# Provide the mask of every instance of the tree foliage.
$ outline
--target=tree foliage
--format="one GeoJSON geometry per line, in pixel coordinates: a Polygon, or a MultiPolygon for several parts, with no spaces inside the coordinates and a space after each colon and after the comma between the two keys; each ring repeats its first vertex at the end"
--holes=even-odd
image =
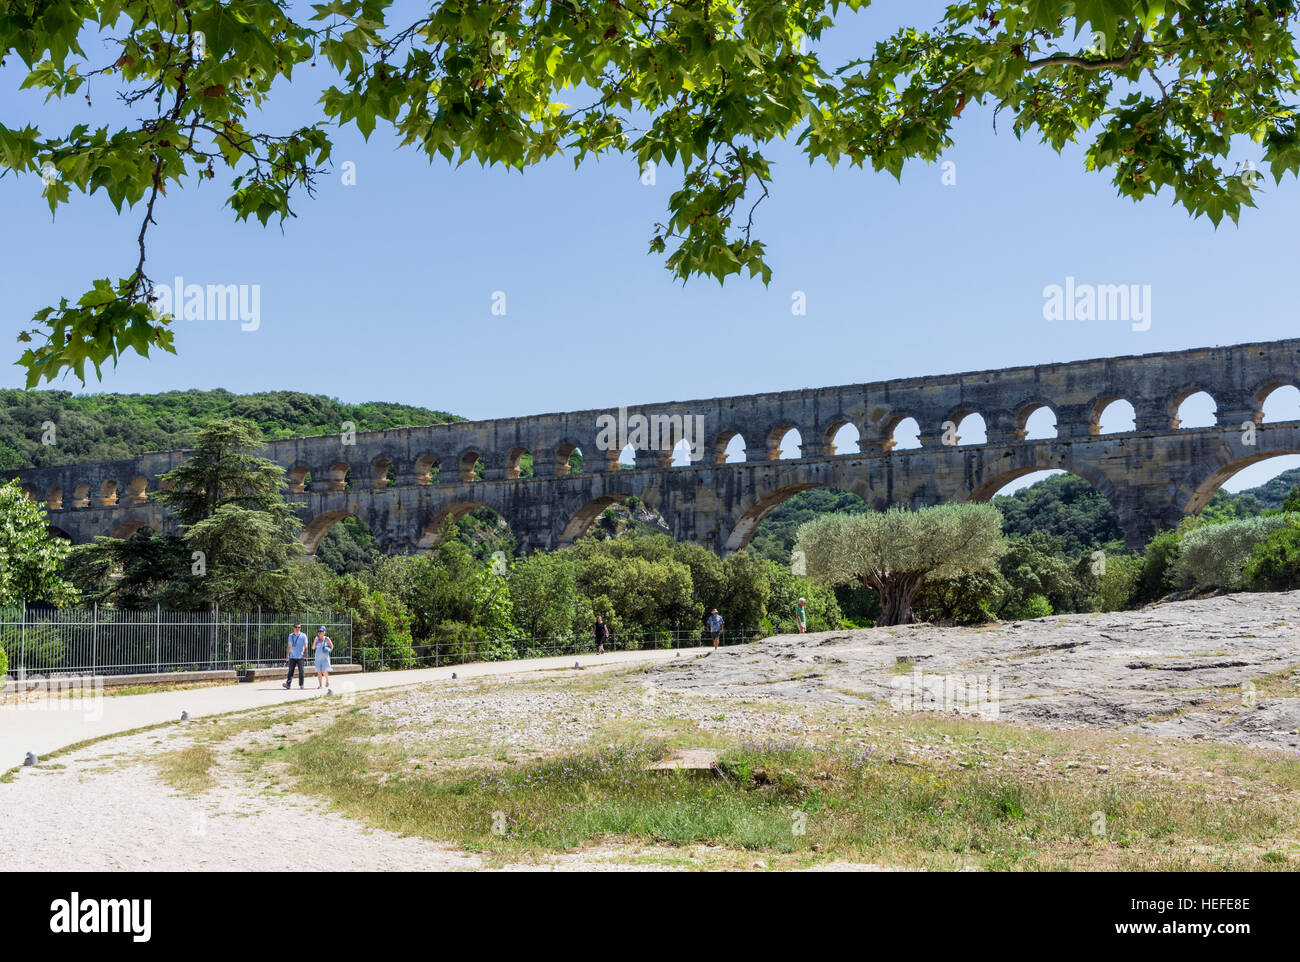
{"type": "Polygon", "coordinates": [[[1001,534],[1002,515],[988,504],[947,504],[913,512],[899,508],[859,515],[829,515],[805,524],[798,533],[797,548],[805,553],[808,575],[819,583],[830,586],[856,582],[877,592],[882,606],[880,625],[892,625],[913,622],[912,601],[924,582],[955,578],[965,574],[992,570],[1006,547],[1001,534]]]}
{"type": "Polygon", "coordinates": [[[1238,590],[1244,587],[1243,570],[1256,547],[1266,541],[1272,533],[1288,526],[1286,515],[1269,515],[1215,524],[1207,524],[1189,532],[1181,538],[1179,556],[1173,576],[1182,587],[1200,590],[1215,588],[1238,590]]]}
{"type": "Polygon", "coordinates": [[[284,470],[254,453],[263,443],[256,425],[239,419],[216,420],[199,432],[195,450],[177,467],[160,477],[160,489],[151,496],[166,507],[181,530],[178,536],[144,530],[131,539],[100,537],[75,549],[70,563],[98,596],[126,607],[162,604],[182,608],[213,605],[282,607],[289,603],[291,583],[286,564],[301,553],[296,534],[302,525],[283,496],[284,470]]]}
{"type": "Polygon", "coordinates": [[[769,146],[790,139],[813,161],[850,163],[899,176],[907,160],[932,161],[953,144],[953,126],[970,104],[987,104],[1019,137],[1034,136],[1058,150],[1083,141],[1087,169],[1108,172],[1118,193],[1134,200],[1164,192],[1196,216],[1237,218],[1259,188],[1230,158],[1235,137],[1255,140],[1274,179],[1300,167],[1294,112],[1296,3],[1285,0],[955,0],[932,26],[908,25],[835,61],[819,52],[822,39],[869,0],[628,0],[606,3],[428,1],[413,10],[389,0],[328,0],[302,21],[277,0],[183,0],[163,6],[142,0],[12,0],[0,18],[0,55],[15,60],[22,85],[67,101],[86,96],[86,117],[65,128],[0,125],[0,172],[42,176],[50,209],[101,189],[116,209],[140,208],[137,242],[119,270],[34,315],[35,328],[21,333],[29,386],[71,370],[78,378],[129,351],[173,350],[169,318],[155,310],[145,242],[167,189],[221,178],[235,218],[283,221],[331,159],[330,124],[347,124],[368,137],[379,123],[431,159],[523,169],[563,155],[579,164],[617,152],[645,165],[678,166],[682,178],[649,242],[677,277],[771,276],[765,244],[755,233],[755,210],[773,186],[769,146]],[[303,69],[320,57],[323,117],[297,116],[281,130],[261,129],[282,84],[311,85],[303,69]],[[121,127],[98,125],[87,84],[93,76],[95,96],[118,96],[140,119],[121,127]]]}
{"type": "Polygon", "coordinates": [[[46,525],[44,506],[29,499],[16,480],[0,486],[0,609],[22,605],[27,602],[41,601],[63,606],[78,599],[77,587],[62,578],[62,565],[71,547],[65,540],[51,536],[46,525]]]}
{"type": "Polygon", "coordinates": [[[149,452],[193,448],[199,431],[214,420],[236,418],[254,422],[266,439],[337,433],[350,421],[358,432],[434,424],[461,419],[445,412],[388,402],[349,404],[331,398],[291,391],[278,391],[239,395],[222,389],[175,391],[153,394],[101,394],[75,395],[65,391],[23,391],[0,388],[0,470],[130,458],[149,452]],[[44,443],[47,423],[54,426],[53,443],[44,443]]]}
{"type": "MultiPolygon", "coordinates": [[[[1272,531],[1265,540],[1254,547],[1243,569],[1242,580],[1249,589],[1260,591],[1288,591],[1300,588],[1300,514],[1289,515],[1287,525],[1272,531]]],[[[1296,505],[1295,510],[1300,511],[1300,504],[1294,496],[1287,503],[1296,505]]]]}

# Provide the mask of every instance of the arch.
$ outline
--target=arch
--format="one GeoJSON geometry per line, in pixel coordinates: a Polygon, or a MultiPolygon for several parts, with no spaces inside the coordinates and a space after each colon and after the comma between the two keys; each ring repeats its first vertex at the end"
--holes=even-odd
{"type": "Polygon", "coordinates": [[[944,424],[949,422],[954,426],[952,435],[955,445],[963,445],[983,444],[987,443],[987,424],[982,414],[972,409],[963,409],[949,415],[944,424]]]}
{"type": "Polygon", "coordinates": [[[458,455],[458,481],[463,482],[472,482],[479,479],[479,466],[483,460],[481,453],[476,450],[467,450],[458,455]]]}
{"type": "Polygon", "coordinates": [[[440,460],[433,454],[424,454],[414,460],[413,465],[413,471],[414,483],[421,486],[438,484],[440,480],[440,460]]]}
{"type": "Polygon", "coordinates": [[[1136,428],[1136,410],[1133,404],[1125,398],[1118,396],[1108,396],[1099,399],[1093,403],[1089,421],[1089,431],[1091,435],[1112,434],[1133,432],[1136,428]]]}
{"type": "Polygon", "coordinates": [[[802,432],[796,427],[790,427],[779,434],[775,443],[775,452],[769,452],[769,460],[779,460],[799,459],[803,457],[804,440],[802,432]],[[775,457],[770,456],[774,453],[775,457]]]}
{"type": "Polygon", "coordinates": [[[560,545],[568,545],[586,533],[605,509],[632,496],[629,492],[602,495],[590,500],[571,515],[561,533],[559,541],[560,545]]]}
{"type": "Polygon", "coordinates": [[[112,538],[125,540],[131,538],[143,528],[149,527],[148,522],[135,520],[136,521],[124,521],[115,526],[110,535],[112,538]]]}
{"type": "Polygon", "coordinates": [[[1214,427],[1217,423],[1217,403],[1211,393],[1199,387],[1191,387],[1179,392],[1171,398],[1169,409],[1170,420],[1169,425],[1171,429],[1182,429],[1204,427],[1214,427]]]}
{"type": "Polygon", "coordinates": [[[740,431],[734,428],[728,428],[716,435],[711,445],[711,455],[713,464],[737,463],[746,461],[746,444],[745,439],[740,431]]]}
{"type": "Polygon", "coordinates": [[[801,457],[802,434],[794,423],[783,422],[768,430],[766,436],[766,460],[771,461],[801,457]],[[800,438],[797,445],[789,440],[790,433],[794,433],[800,438]]]}
{"type": "MultiPolygon", "coordinates": [[[[1300,447],[1294,448],[1276,448],[1265,450],[1225,463],[1213,472],[1194,489],[1183,509],[1186,514],[1199,514],[1218,490],[1234,476],[1244,469],[1272,458],[1286,458],[1300,454],[1300,447]]],[[[1284,471],[1286,466],[1280,466],[1284,471]]]]}
{"type": "Polygon", "coordinates": [[[327,480],[324,488],[328,491],[342,491],[347,489],[350,482],[350,466],[347,462],[336,461],[327,468],[326,476],[327,480]]]}
{"type": "Polygon", "coordinates": [[[1034,400],[1019,406],[1014,416],[1014,436],[1020,440],[1054,439],[1059,436],[1056,412],[1049,403],[1034,400]]]}
{"type": "Polygon", "coordinates": [[[138,476],[130,480],[127,491],[126,504],[133,505],[145,504],[148,499],[148,479],[142,476],[138,476]]]}
{"type": "Polygon", "coordinates": [[[57,526],[47,524],[47,531],[50,536],[62,539],[71,543],[75,543],[75,539],[65,530],[57,526]]]}
{"type": "Polygon", "coordinates": [[[1034,484],[1041,480],[1067,472],[1061,468],[1028,467],[1011,470],[979,486],[967,500],[978,503],[991,501],[994,497],[1010,496],[1016,491],[1034,484]],[[1013,483],[1015,487],[1011,490],[1007,490],[1013,483]]]}
{"type": "Polygon", "coordinates": [[[391,481],[390,474],[393,468],[393,462],[391,458],[382,456],[375,459],[370,466],[370,487],[374,490],[382,490],[388,487],[391,481]]]}
{"type": "Polygon", "coordinates": [[[416,545],[423,550],[435,547],[441,542],[444,529],[446,525],[457,521],[475,509],[489,507],[481,502],[471,501],[461,501],[446,506],[439,510],[426,525],[416,545]]]}
{"type": "Polygon", "coordinates": [[[322,513],[316,516],[304,526],[299,535],[299,539],[303,544],[308,555],[314,557],[322,539],[331,528],[346,517],[353,513],[349,511],[337,510],[322,513]]]}
{"type": "Polygon", "coordinates": [[[90,507],[90,487],[88,483],[83,481],[76,484],[73,490],[73,500],[72,507],[82,509],[90,507]]]}
{"type": "Polygon", "coordinates": [[[118,482],[114,480],[105,480],[100,487],[98,497],[98,505],[106,507],[116,506],[118,499],[118,482]]]}
{"type": "Polygon", "coordinates": [[[698,460],[695,456],[696,446],[684,438],[677,441],[670,453],[672,467],[688,467],[694,464],[698,460]]]}
{"type": "Polygon", "coordinates": [[[761,521],[786,499],[799,492],[825,486],[819,483],[798,483],[786,486],[760,498],[742,514],[733,527],[724,545],[725,551],[729,553],[737,551],[748,545],[761,521]]]}
{"type": "Polygon", "coordinates": [[[841,415],[832,419],[822,434],[824,456],[834,456],[838,454],[850,454],[859,453],[862,433],[856,422],[851,418],[841,415]]]}
{"type": "Polygon", "coordinates": [[[295,464],[287,473],[287,477],[290,493],[302,493],[307,490],[310,472],[308,466],[300,464],[295,464]]]}
{"type": "Polygon", "coordinates": [[[636,468],[636,452],[634,447],[631,443],[627,443],[621,450],[618,455],[617,464],[618,469],[622,470],[625,469],[630,470],[636,468]]]}
{"type": "Polygon", "coordinates": [[[528,449],[522,446],[516,446],[509,451],[506,458],[506,479],[514,479],[532,475],[531,458],[526,466],[528,470],[527,474],[524,473],[525,466],[522,462],[525,455],[530,455],[528,449]]]}
{"type": "Polygon", "coordinates": [[[52,485],[47,489],[46,496],[46,504],[47,510],[62,510],[63,506],[63,489],[57,485],[52,485]]]}
{"type": "MultiPolygon", "coordinates": [[[[571,439],[564,439],[555,447],[554,475],[563,477],[572,474],[580,473],[585,465],[585,457],[579,444],[571,439]],[[575,454],[579,460],[578,464],[573,463],[575,454]]],[[[612,451],[605,452],[607,462],[604,470],[617,470],[618,456],[612,451]]]]}
{"type": "Polygon", "coordinates": [[[1120,501],[1120,492],[1115,485],[1105,474],[1086,463],[1076,463],[1066,456],[1054,454],[1048,447],[1034,449],[1035,463],[1013,467],[996,473],[977,486],[965,500],[972,502],[987,502],[1009,484],[1028,475],[1043,472],[1063,472],[1075,475],[1088,482],[1103,495],[1113,508],[1120,501]]]}
{"type": "Polygon", "coordinates": [[[882,443],[882,449],[886,451],[917,449],[921,447],[919,422],[915,417],[904,415],[899,415],[888,420],[884,425],[885,439],[882,443]]]}
{"type": "Polygon", "coordinates": [[[24,497],[33,502],[37,502],[39,499],[35,489],[28,485],[22,485],[21,490],[24,497]]]}
{"type": "Polygon", "coordinates": [[[1255,394],[1255,420],[1262,423],[1300,420],[1300,389],[1288,382],[1275,383],[1255,394]]]}

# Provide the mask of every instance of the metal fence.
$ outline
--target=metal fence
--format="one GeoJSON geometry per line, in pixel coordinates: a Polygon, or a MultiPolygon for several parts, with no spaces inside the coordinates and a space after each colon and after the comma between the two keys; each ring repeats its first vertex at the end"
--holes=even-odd
{"type": "Polygon", "coordinates": [[[309,639],[322,624],[335,646],[330,659],[335,663],[352,664],[352,615],[310,610],[289,613],[212,611],[120,610],[97,606],[91,609],[0,609],[0,646],[8,655],[10,675],[103,675],[235,669],[284,664],[287,639],[295,623],[301,623],[309,639]]]}
{"type": "MultiPolygon", "coordinates": [[[[358,647],[357,661],[367,670],[386,668],[431,667],[487,661],[501,661],[595,653],[597,648],[593,633],[577,637],[555,638],[463,639],[415,644],[410,658],[393,651],[358,647]]],[[[640,634],[613,634],[604,643],[605,651],[671,650],[711,645],[710,637],[703,629],[653,632],[640,634]]],[[[721,644],[729,646],[760,640],[769,633],[758,631],[728,631],[722,635],[721,644]]]]}

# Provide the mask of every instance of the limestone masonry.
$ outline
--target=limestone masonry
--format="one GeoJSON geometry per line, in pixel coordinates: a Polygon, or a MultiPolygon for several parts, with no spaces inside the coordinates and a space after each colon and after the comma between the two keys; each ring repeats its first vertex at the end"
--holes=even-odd
{"type": "MultiPolygon", "coordinates": [[[[628,407],[627,421],[639,414],[665,432],[665,444],[636,452],[635,470],[618,468],[619,451],[599,437],[621,410],[614,408],[268,442],[262,453],[287,470],[291,499],[305,523],[301,539],[312,553],[331,526],[351,513],[367,523],[387,553],[412,553],[437,545],[445,522],[483,505],[501,514],[527,551],[570,545],[608,505],[634,495],[661,513],[677,538],[701,543],[724,555],[746,546],[760,521],[790,494],[827,485],[857,494],[877,508],[986,500],[1009,481],[1034,471],[1062,468],[1089,481],[1111,502],[1132,547],[1202,508],[1225,479],[1249,464],[1275,455],[1300,453],[1300,421],[1260,423],[1263,400],[1277,387],[1300,384],[1300,338],[1268,342],[782,392],[628,407]],[[1217,401],[1217,426],[1180,429],[1176,412],[1184,399],[1202,390],[1217,401]],[[1101,410],[1119,398],[1129,401],[1137,414],[1134,432],[1098,435],[1101,410]],[[949,428],[978,412],[987,424],[987,444],[953,444],[949,428]],[[1057,416],[1057,438],[1024,440],[1027,417],[1045,405],[1057,416]],[[920,426],[921,448],[893,451],[895,427],[911,416],[920,426]],[[688,465],[672,466],[672,446],[686,426],[701,458],[688,465]],[[832,438],[849,423],[859,431],[858,451],[836,451],[832,438]],[[781,438],[795,428],[803,441],[798,459],[779,460],[781,438]],[[738,434],[745,443],[746,461],[725,464],[725,449],[738,434]],[[519,478],[520,458],[532,454],[535,476],[519,478]],[[574,450],[584,453],[582,473],[570,473],[569,459],[574,450]],[[475,480],[475,464],[485,465],[483,480],[475,480]]],[[[48,506],[50,526],[79,544],[101,535],[128,536],[143,526],[169,531],[174,523],[149,494],[186,453],[174,450],[123,460],[4,472],[48,506]]]]}

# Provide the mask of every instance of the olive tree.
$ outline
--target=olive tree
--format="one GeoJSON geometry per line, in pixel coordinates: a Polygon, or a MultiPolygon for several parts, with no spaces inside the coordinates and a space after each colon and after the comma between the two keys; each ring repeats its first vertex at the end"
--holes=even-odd
{"type": "Polygon", "coordinates": [[[1216,588],[1240,590],[1245,586],[1243,572],[1255,548],[1266,541],[1272,533],[1287,526],[1287,517],[1283,515],[1267,515],[1208,525],[1192,530],[1181,539],[1179,558],[1175,565],[1174,577],[1182,587],[1197,590],[1216,588]]]}
{"type": "Polygon", "coordinates": [[[878,593],[882,608],[879,625],[896,625],[916,621],[911,606],[917,591],[928,581],[953,578],[966,574],[993,570],[1006,545],[1001,533],[1002,517],[998,510],[986,504],[952,504],[912,511],[900,508],[864,514],[839,514],[823,516],[800,527],[795,546],[805,554],[807,575],[816,582],[830,587],[858,583],[878,593]]]}

